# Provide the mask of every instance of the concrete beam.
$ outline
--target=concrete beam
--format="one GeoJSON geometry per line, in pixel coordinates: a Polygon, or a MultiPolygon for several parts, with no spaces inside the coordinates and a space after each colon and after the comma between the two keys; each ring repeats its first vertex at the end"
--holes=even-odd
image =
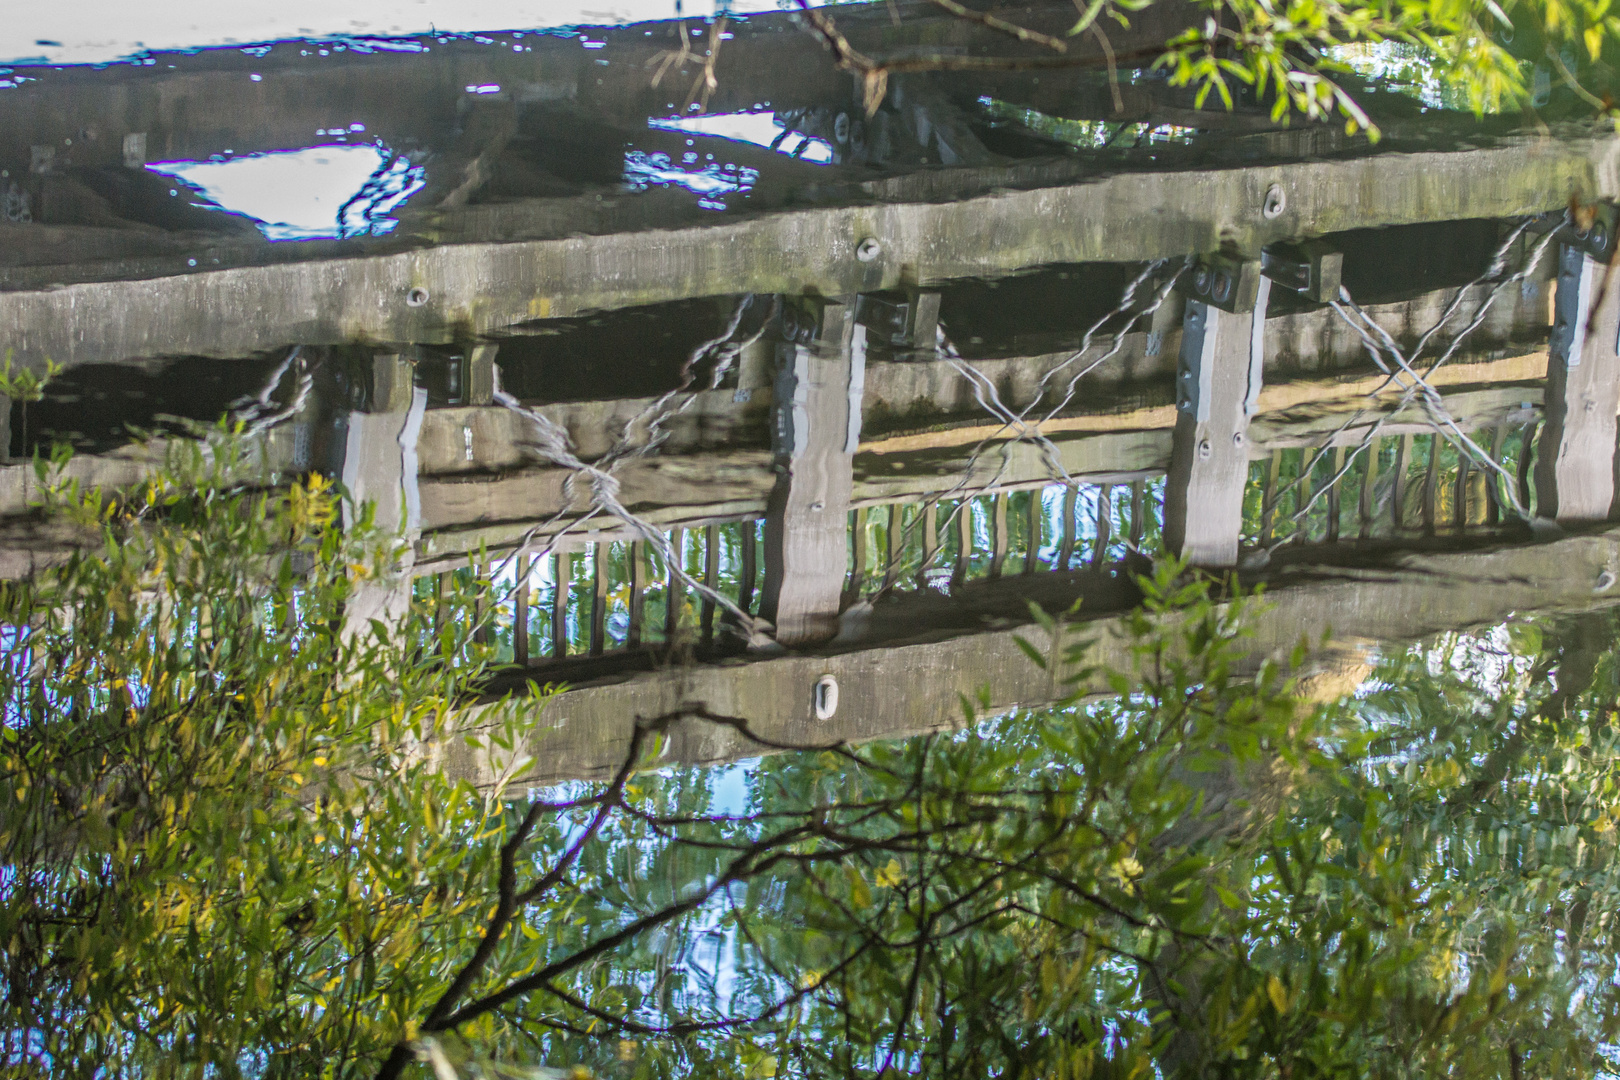
{"type": "MultiPolygon", "coordinates": [[[[759,734],[774,741],[804,745],[889,738],[955,726],[961,697],[988,691],[991,711],[1042,705],[1068,692],[1023,654],[1015,639],[1040,640],[1034,627],[1020,626],[940,638],[875,644],[847,652],[762,659],[736,666],[675,668],[565,691],[536,712],[521,699],[492,707],[519,710],[533,722],[525,751],[536,759],[530,778],[537,783],[606,776],[619,765],[634,718],[661,715],[690,702],[749,720],[759,734]],[[827,674],[839,682],[839,708],[830,720],[815,720],[811,690],[827,674]]],[[[1267,589],[1268,613],[1254,622],[1253,654],[1284,658],[1302,637],[1317,641],[1330,632],[1338,641],[1404,644],[1438,632],[1490,625],[1520,613],[1583,610],[1615,602],[1599,592],[1620,570],[1620,528],[1545,543],[1448,553],[1391,555],[1376,564],[1353,569],[1298,564],[1267,589]]],[[[710,763],[758,755],[762,750],[725,729],[690,721],[674,730],[666,752],[668,762],[710,763]]],[[[1119,614],[1082,616],[1096,645],[1089,660],[1123,666],[1128,662],[1116,632],[1119,614]]],[[[487,780],[490,761],[458,747],[444,758],[444,767],[458,775],[487,780]]]]}
{"type": "Polygon", "coordinates": [[[1144,260],[1214,249],[1226,240],[1248,251],[1291,236],[1433,220],[1530,214],[1565,205],[1572,190],[1586,197],[1620,197],[1620,138],[1506,139],[1491,148],[1201,171],[1127,174],[1023,190],[993,190],[1024,178],[1018,169],[957,169],[941,175],[928,201],[782,211],[754,219],[732,217],[648,235],[640,232],[527,241],[476,240],[386,255],[210,270],[139,281],[106,281],[0,292],[0,337],[23,363],[110,361],[161,354],[242,356],[282,342],[449,341],[458,333],[497,331],[529,320],[696,296],[757,293],[840,295],[1007,273],[1046,263],[1144,260]],[[1261,216],[1268,190],[1275,186],[1286,194],[1286,208],[1274,219],[1261,216]],[[870,262],[856,258],[856,247],[871,238],[880,248],[870,262]],[[411,289],[426,289],[428,300],[415,308],[405,302],[411,289]]]}

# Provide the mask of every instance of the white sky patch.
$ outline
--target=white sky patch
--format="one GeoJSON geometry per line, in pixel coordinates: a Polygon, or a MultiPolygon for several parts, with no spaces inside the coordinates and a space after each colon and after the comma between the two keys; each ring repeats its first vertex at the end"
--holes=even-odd
{"type": "Polygon", "coordinates": [[[192,0],[60,0],[54,4],[14,5],[0,24],[0,64],[33,60],[56,64],[101,63],[141,52],[252,44],[289,38],[408,35],[609,25],[681,17],[700,20],[719,13],[748,14],[779,9],[778,0],[339,0],[279,0],[274,4],[235,0],[200,5],[192,0]]]}
{"type": "Polygon", "coordinates": [[[221,160],[149,163],[147,169],[183,181],[221,209],[254,218],[270,240],[303,240],[388,232],[394,224],[383,217],[422,185],[421,170],[377,145],[321,145],[301,149],[266,153],[221,160]]]}
{"type": "MultiPolygon", "coordinates": [[[[733,113],[649,119],[649,127],[724,138],[770,148],[784,133],[785,127],[777,121],[773,112],[739,112],[733,113]]],[[[833,155],[832,145],[827,142],[794,132],[788,134],[776,148],[779,152],[818,164],[830,163],[833,155]]]]}

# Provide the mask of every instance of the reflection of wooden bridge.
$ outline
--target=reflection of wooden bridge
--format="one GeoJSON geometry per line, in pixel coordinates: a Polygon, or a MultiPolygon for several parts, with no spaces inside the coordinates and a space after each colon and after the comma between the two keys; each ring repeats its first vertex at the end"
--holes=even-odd
{"type": "MultiPolygon", "coordinates": [[[[835,134],[851,88],[816,45],[771,16],[737,28],[714,110],[764,102],[834,148],[826,167],[698,134],[693,149],[748,163],[760,177],[751,199],[720,216],[675,193],[622,191],[623,147],[666,139],[644,65],[665,27],[616,30],[600,56],[554,38],[494,52],[457,43],[424,57],[347,56],[317,68],[285,55],[206,54],[164,73],[65,73],[8,96],[0,162],[25,182],[38,218],[0,224],[0,346],[36,367],[49,355],[88,381],[99,368],[172,356],[261,359],[297,342],[328,374],[303,414],[265,440],[271,467],[330,470],[411,537],[410,574],[376,587],[366,612],[387,613],[479,555],[514,553],[518,576],[486,630],[516,675],[573,683],[537,723],[555,728],[553,775],[590,774],[611,758],[628,718],[696,697],[788,738],[871,737],[938,725],[961,693],[989,684],[999,706],[1051,697],[1011,639],[1033,602],[1106,614],[1131,603],[1130,560],[1162,549],[1273,584],[1279,608],[1262,629],[1262,650],[1324,629],[1397,640],[1528,609],[1589,605],[1602,574],[1620,572],[1608,533],[1529,546],[1514,501],[1570,529],[1599,528],[1614,503],[1620,321],[1599,283],[1614,237],[1565,230],[1521,282],[1481,277],[1505,221],[1620,195],[1620,139],[1502,137],[1483,145],[1392,116],[1381,152],[1317,129],[1281,134],[1257,114],[1198,114],[1160,85],[1133,88],[1124,114],[1085,72],[900,80],[864,147],[835,134]],[[395,148],[414,145],[430,179],[391,237],[269,246],[247,223],[167,201],[144,160],[303,145],[314,114],[370,108],[370,131],[395,148]],[[684,588],[646,543],[568,494],[569,471],[536,455],[526,419],[494,402],[499,382],[567,432],[582,459],[599,461],[621,429],[674,383],[673,366],[744,296],[781,298],[794,333],[770,325],[716,388],[697,392],[657,453],[626,459],[614,473],[624,505],[669,538],[691,577],[770,625],[785,657],[745,651],[721,606],[684,588]],[[1127,329],[1119,317],[1100,328],[1114,352],[1041,427],[1042,442],[1013,440],[934,341],[942,325],[980,384],[1014,412],[1055,400],[1042,387],[1118,295],[1124,267],[1197,255],[1208,272],[1127,329]],[[1355,331],[1327,306],[1336,274],[1403,348],[1458,299],[1457,327],[1492,303],[1461,351],[1429,377],[1435,402],[1492,462],[1457,454],[1415,396],[1398,408],[1355,331]],[[1201,130],[1186,147],[1083,153],[1015,125],[990,137],[975,104],[982,93],[1052,117],[1163,121],[1201,130]],[[813,728],[808,687],[828,673],[845,685],[837,718],[813,728]],[[211,125],[183,104],[213,102],[211,125]]],[[[0,508],[22,573],[42,548],[23,520],[23,466],[0,466],[0,508]]],[[[76,461],[80,476],[121,484],[141,475],[143,461],[114,452],[76,461]]],[[[872,48],[900,46],[877,5],[847,17],[872,48]]],[[[938,20],[906,32],[963,34],[961,49],[982,48],[976,31],[938,20]]],[[[737,753],[737,745],[696,741],[674,751],[693,758],[737,753]]]]}

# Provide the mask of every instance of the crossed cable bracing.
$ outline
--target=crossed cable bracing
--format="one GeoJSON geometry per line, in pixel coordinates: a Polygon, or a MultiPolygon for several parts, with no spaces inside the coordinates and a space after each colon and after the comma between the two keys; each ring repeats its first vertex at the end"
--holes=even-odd
{"type": "Polygon", "coordinates": [[[678,384],[627,421],[611,449],[592,463],[580,458],[566,429],[536,409],[524,405],[501,386],[497,367],[493,401],[529,421],[537,437],[521,444],[547,462],[569,471],[563,483],[564,505],[549,518],[529,529],[490,576],[500,575],[511,562],[527,552],[535,537],[548,532],[573,510],[580,495],[581,481],[587,485],[588,504],[584,512],[550,535],[532,555],[543,559],[569,532],[602,512],[621,521],[663,557],[668,571],[686,587],[728,613],[742,629],[752,647],[770,644],[771,623],[754,617],[730,599],[687,572],[662,529],[629,510],[619,498],[620,482],[615,472],[623,463],[652,453],[672,436],[667,425],[695,403],[698,392],[692,390],[700,363],[711,356],[714,363],[704,390],[716,390],[743,350],[757,341],[771,324],[781,301],[774,297],[757,331],[738,338],[744,316],[758,298],[752,293],[738,302],[722,334],[695,347],[682,365],[678,384]]]}
{"type": "MultiPolygon", "coordinates": [[[[1515,273],[1504,275],[1509,251],[1535,220],[1527,219],[1514,228],[1496,250],[1485,271],[1458,291],[1436,322],[1418,340],[1408,357],[1399,347],[1388,332],[1361,307],[1344,287],[1329,306],[1360,338],[1366,353],[1387,378],[1366,397],[1375,401],[1392,383],[1402,388],[1402,395],[1392,408],[1378,410],[1379,418],[1369,426],[1333,476],[1285,521],[1297,525],[1326,493],[1352,470],[1358,457],[1372,446],[1388,422],[1419,396],[1430,424],[1460,451],[1507,481],[1501,487],[1513,511],[1527,523],[1534,517],[1517,495],[1515,478],[1460,428],[1427,378],[1451,359],[1467,337],[1480,326],[1499,295],[1510,285],[1523,281],[1535,269],[1560,230],[1549,229],[1515,273]],[[1471,320],[1451,340],[1439,357],[1420,374],[1415,364],[1435,334],[1453,318],[1474,289],[1493,278],[1497,279],[1476,309],[1471,320]]],[[[1335,437],[1361,423],[1374,410],[1369,407],[1357,411],[1328,437],[1325,445],[1330,445],[1335,437]]],[[[1274,495],[1272,504],[1306,480],[1303,473],[1274,495]]],[[[1294,540],[1296,533],[1264,545],[1268,551],[1294,540]]]]}
{"type": "MultiPolygon", "coordinates": [[[[1077,395],[1080,380],[1121,352],[1128,332],[1158,311],[1195,259],[1188,257],[1169,275],[1157,283],[1147,304],[1133,312],[1140,291],[1175,260],[1163,259],[1152,261],[1126,285],[1117,304],[1086,329],[1077,348],[1063,361],[1045,373],[1038,382],[1028,405],[1017,411],[1004,403],[992,379],[961,356],[941,327],[937,334],[936,355],[970,382],[976,403],[1001,422],[1001,427],[978,442],[962,470],[961,479],[950,489],[926,501],[934,505],[963,493],[976,494],[995,488],[1011,466],[1013,447],[1026,441],[1038,446],[1050,477],[1071,486],[1075,483],[1062,462],[1058,447],[1042,432],[1042,426],[1062,413],[1077,395]],[[1130,317],[1114,334],[1110,347],[1070,374],[1062,396],[1038,418],[1030,420],[1054,382],[1082,360],[1091,351],[1094,337],[1111,321],[1125,314],[1130,317]],[[993,476],[979,484],[973,481],[976,465],[994,442],[1000,444],[1000,461],[993,476]],[[1010,430],[1012,439],[1002,438],[1010,430]]],[[[898,575],[890,575],[898,559],[889,557],[878,572],[887,580],[871,600],[893,588],[898,575]]],[[[948,528],[968,504],[965,496],[935,528],[948,528]]],[[[921,517],[903,526],[898,548],[902,550],[921,517]]]]}

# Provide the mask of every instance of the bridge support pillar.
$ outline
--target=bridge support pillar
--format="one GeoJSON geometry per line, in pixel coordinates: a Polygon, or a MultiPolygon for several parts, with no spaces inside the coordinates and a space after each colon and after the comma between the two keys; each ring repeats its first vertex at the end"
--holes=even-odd
{"type": "Polygon", "coordinates": [[[765,568],[760,614],[774,624],[776,641],[791,647],[825,641],[836,634],[847,561],[847,524],[853,486],[853,457],[858,442],[865,367],[866,328],[854,322],[852,304],[811,301],[812,306],[793,310],[785,324],[797,331],[777,347],[772,432],[777,480],[768,503],[765,533],[765,568]]]}
{"type": "Polygon", "coordinates": [[[398,354],[377,354],[372,360],[370,407],[348,413],[340,476],[354,503],[348,514],[369,501],[375,504],[374,520],[379,529],[401,533],[402,542],[398,563],[389,574],[359,582],[351,597],[346,623],[350,631],[367,626],[371,618],[395,626],[409,612],[414,546],[421,529],[418,477],[417,441],[426,404],[426,389],[414,387],[412,365],[398,354]]]}
{"type": "Polygon", "coordinates": [[[1257,411],[1263,361],[1263,330],[1270,280],[1260,277],[1257,263],[1223,265],[1222,269],[1199,267],[1203,287],[1187,299],[1177,377],[1177,412],[1165,498],[1164,532],[1168,547],[1194,565],[1209,568],[1228,568],[1237,566],[1244,488],[1248,473],[1248,419],[1257,411]],[[1224,288],[1216,274],[1226,275],[1224,288]]]}
{"type": "Polygon", "coordinates": [[[1535,475],[1537,514],[1571,524],[1608,519],[1615,492],[1616,411],[1620,403],[1620,351],[1616,351],[1620,327],[1613,287],[1602,294],[1606,266],[1577,245],[1564,245],[1560,250],[1545,396],[1545,423],[1539,438],[1535,475]]]}

